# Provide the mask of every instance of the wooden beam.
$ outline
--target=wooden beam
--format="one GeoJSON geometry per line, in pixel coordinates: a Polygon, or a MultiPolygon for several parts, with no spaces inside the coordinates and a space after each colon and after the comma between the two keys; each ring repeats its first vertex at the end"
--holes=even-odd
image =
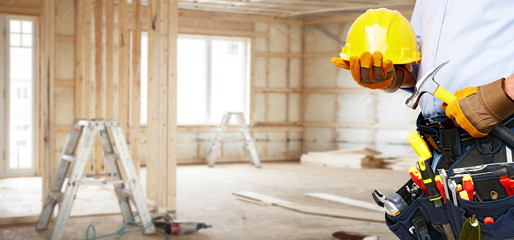
{"type": "MultiPolygon", "coordinates": [[[[95,0],[94,5],[94,17],[95,59],[95,67],[94,65],[95,73],[95,105],[95,118],[103,119],[105,118],[103,108],[104,103],[103,84],[103,16],[103,0],[95,0]]],[[[103,172],[105,168],[103,159],[102,150],[99,140],[96,140],[94,151],[94,173],[98,174],[103,172]]]]}
{"type": "Polygon", "coordinates": [[[55,38],[56,41],[61,42],[73,42],[71,43],[75,42],[75,36],[71,35],[56,35],[55,38]]]}
{"type": "MultiPolygon", "coordinates": [[[[118,93],[119,94],[118,101],[118,120],[120,121],[122,128],[125,133],[129,133],[129,104],[130,100],[129,96],[130,74],[129,70],[130,68],[129,60],[130,56],[130,38],[128,28],[129,23],[129,19],[128,12],[129,12],[127,0],[120,0],[118,4],[119,30],[118,47],[119,45],[119,64],[118,93]]],[[[125,136],[128,140],[129,140],[129,136],[125,136]]]]}
{"type": "MultiPolygon", "coordinates": [[[[84,18],[85,22],[84,29],[84,71],[83,92],[83,96],[84,118],[90,119],[94,117],[92,110],[92,104],[94,100],[91,94],[94,93],[94,89],[93,80],[91,76],[92,64],[92,50],[94,49],[92,46],[92,36],[93,30],[91,21],[92,17],[93,6],[92,2],[88,0],[89,1],[84,1],[84,18]]],[[[94,169],[93,162],[93,158],[89,157],[87,165],[85,171],[87,173],[93,173],[94,169]]]]}
{"type": "Polygon", "coordinates": [[[176,197],[177,161],[177,67],[178,21],[178,1],[169,1],[168,16],[168,61],[167,67],[168,71],[167,76],[167,80],[168,84],[166,89],[168,93],[167,100],[167,141],[166,145],[167,149],[167,165],[166,169],[167,185],[166,191],[167,195],[167,200],[166,205],[167,209],[176,209],[176,197]]]}
{"type": "Polygon", "coordinates": [[[149,18],[148,22],[150,23],[148,27],[148,86],[147,127],[146,131],[147,141],[147,157],[146,161],[147,177],[147,184],[146,188],[147,192],[147,197],[155,202],[158,200],[156,193],[157,172],[156,167],[158,143],[157,138],[156,140],[158,123],[157,119],[158,91],[156,86],[157,82],[157,66],[156,55],[157,57],[156,48],[157,46],[156,31],[157,1],[158,0],[149,0],[149,18]]]}
{"type": "Polygon", "coordinates": [[[77,1],[76,4],[75,30],[75,93],[74,97],[75,101],[74,106],[75,113],[74,114],[75,118],[84,118],[83,98],[84,86],[84,69],[83,71],[84,63],[84,27],[85,23],[84,18],[84,1],[77,1]]]}
{"type": "Polygon", "coordinates": [[[40,16],[42,13],[42,9],[37,7],[28,7],[22,6],[24,7],[18,6],[0,5],[0,14],[8,14],[23,15],[40,16]]]}
{"type": "MultiPolygon", "coordinates": [[[[304,11],[300,13],[296,13],[290,14],[283,17],[293,18],[310,16],[324,14],[330,14],[337,13],[342,12],[340,13],[359,10],[365,10],[369,9],[369,6],[357,5],[353,5],[355,6],[337,7],[338,8],[321,9],[308,11],[304,11]]],[[[412,7],[414,6],[414,2],[410,1],[405,1],[407,2],[402,2],[376,5],[378,6],[376,7],[392,8],[390,9],[401,8],[405,8],[412,7]]]]}
{"type": "Polygon", "coordinates": [[[106,22],[106,32],[105,30],[106,38],[106,50],[105,48],[106,59],[105,74],[106,72],[105,85],[105,116],[107,120],[114,120],[114,91],[115,93],[114,84],[114,55],[115,51],[114,46],[114,10],[115,12],[114,4],[114,0],[106,0],[106,12],[105,16],[106,22]]]}
{"type": "Polygon", "coordinates": [[[45,199],[48,194],[52,179],[57,167],[56,160],[54,156],[55,148],[55,135],[54,131],[55,119],[54,87],[55,69],[55,0],[48,0],[44,2],[42,29],[42,46],[41,79],[42,77],[40,100],[41,105],[42,127],[42,137],[43,141],[42,148],[38,151],[43,154],[42,164],[43,162],[42,177],[42,200],[45,199]]]}
{"type": "Polygon", "coordinates": [[[134,28],[132,32],[132,75],[131,104],[131,125],[130,129],[131,133],[130,136],[132,160],[134,164],[136,172],[139,176],[140,164],[139,154],[140,138],[140,125],[141,117],[140,113],[141,107],[140,93],[141,79],[140,77],[141,71],[141,0],[133,0],[132,2],[134,17],[133,15],[134,23],[134,28]]]}

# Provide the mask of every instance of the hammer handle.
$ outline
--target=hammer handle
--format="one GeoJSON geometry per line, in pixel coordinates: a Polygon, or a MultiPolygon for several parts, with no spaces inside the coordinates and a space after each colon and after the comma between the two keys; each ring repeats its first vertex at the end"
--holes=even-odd
{"type": "Polygon", "coordinates": [[[436,90],[433,95],[444,102],[448,104],[451,102],[455,101],[457,100],[456,96],[445,89],[439,86],[436,90]]]}

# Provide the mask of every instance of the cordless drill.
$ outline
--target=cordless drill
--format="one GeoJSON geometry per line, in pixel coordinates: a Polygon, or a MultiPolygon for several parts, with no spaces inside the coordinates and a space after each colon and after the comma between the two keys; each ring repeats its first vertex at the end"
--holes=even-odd
{"type": "Polygon", "coordinates": [[[203,228],[208,228],[213,227],[205,223],[177,220],[174,216],[170,214],[165,215],[154,218],[155,222],[154,223],[156,227],[164,227],[166,233],[170,235],[185,235],[195,233],[203,228]],[[161,219],[165,222],[156,222],[161,219]]]}

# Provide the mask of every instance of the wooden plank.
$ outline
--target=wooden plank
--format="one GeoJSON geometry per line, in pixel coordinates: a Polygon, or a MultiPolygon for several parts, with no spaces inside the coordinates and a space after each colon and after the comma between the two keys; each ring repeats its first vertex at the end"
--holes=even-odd
{"type": "Polygon", "coordinates": [[[43,166],[42,173],[42,199],[45,199],[48,194],[52,178],[56,171],[57,164],[54,153],[55,151],[55,134],[54,130],[55,120],[55,97],[54,93],[55,61],[55,0],[49,0],[44,2],[44,9],[42,27],[43,31],[42,38],[42,51],[41,74],[42,82],[40,90],[41,90],[41,113],[43,125],[42,126],[42,132],[43,138],[42,148],[38,151],[43,154],[42,162],[43,166]]]}
{"type": "Polygon", "coordinates": [[[158,212],[167,212],[167,193],[166,195],[167,187],[167,145],[168,141],[166,128],[168,127],[167,114],[167,70],[168,41],[168,5],[169,1],[165,0],[158,0],[157,5],[158,12],[157,17],[158,51],[157,49],[158,59],[158,68],[157,72],[159,73],[157,85],[158,85],[158,121],[159,121],[157,129],[158,137],[158,162],[157,166],[158,170],[157,174],[158,178],[157,177],[158,212]]]}
{"type": "Polygon", "coordinates": [[[84,118],[83,100],[84,82],[84,72],[83,68],[84,64],[84,59],[83,55],[84,51],[84,27],[85,23],[84,18],[84,1],[76,1],[75,36],[75,93],[74,97],[75,101],[74,106],[75,113],[74,114],[75,118],[84,118]]]}
{"type": "Polygon", "coordinates": [[[182,34],[197,34],[221,36],[225,36],[244,37],[250,37],[255,36],[260,34],[252,31],[243,31],[229,30],[215,29],[203,27],[194,27],[196,28],[188,27],[180,27],[179,29],[179,33],[182,34]]]}
{"type": "Polygon", "coordinates": [[[25,15],[38,16],[42,14],[42,9],[37,7],[14,6],[6,5],[0,5],[0,13],[2,14],[6,14],[25,15]]]}
{"type": "MultiPolygon", "coordinates": [[[[84,66],[83,97],[84,117],[89,119],[94,117],[92,110],[92,106],[93,98],[90,94],[94,93],[94,87],[91,75],[92,63],[92,34],[93,30],[91,20],[92,22],[92,16],[93,6],[91,1],[84,1],[84,66]]],[[[94,172],[93,161],[92,157],[89,157],[88,162],[86,166],[85,172],[89,174],[94,172]]]]}
{"type": "Polygon", "coordinates": [[[130,118],[131,116],[130,136],[132,160],[139,177],[140,163],[139,152],[140,140],[141,104],[140,94],[141,86],[140,78],[141,70],[141,8],[141,0],[132,0],[134,27],[132,34],[132,74],[131,103],[131,111],[130,118]]]}
{"type": "MultiPolygon", "coordinates": [[[[105,119],[103,108],[104,104],[104,98],[103,90],[104,86],[103,79],[103,0],[95,0],[94,5],[94,17],[95,59],[94,70],[95,68],[95,105],[95,118],[105,119]]],[[[103,159],[102,148],[100,144],[99,139],[95,140],[94,155],[94,173],[98,174],[103,172],[105,168],[103,159]]]]}
{"type": "Polygon", "coordinates": [[[148,96],[147,117],[148,115],[146,132],[147,140],[147,158],[146,162],[147,176],[147,184],[146,188],[147,192],[147,198],[151,199],[155,202],[157,202],[156,190],[157,174],[156,168],[157,148],[157,136],[156,132],[158,123],[157,120],[157,94],[158,92],[156,86],[157,75],[156,56],[156,47],[157,43],[156,36],[156,10],[157,4],[156,0],[150,0],[148,1],[150,13],[148,22],[151,24],[148,27],[148,96]]]}
{"type": "Polygon", "coordinates": [[[167,144],[167,175],[166,173],[167,181],[167,186],[166,190],[167,196],[167,201],[166,205],[167,209],[172,210],[176,209],[176,198],[177,154],[177,61],[178,17],[178,1],[170,1],[168,11],[168,66],[167,64],[168,73],[167,77],[168,83],[167,90],[168,94],[167,99],[167,144]]]}
{"type": "MultiPolygon", "coordinates": [[[[119,45],[119,64],[118,93],[118,119],[124,132],[129,134],[129,104],[130,100],[129,96],[130,74],[129,70],[130,68],[129,60],[130,56],[130,38],[128,30],[129,20],[128,12],[129,12],[127,0],[120,0],[118,4],[119,30],[118,47],[119,45]]],[[[127,138],[127,142],[129,142],[129,136],[124,136],[127,138]]]]}
{"type": "Polygon", "coordinates": [[[106,29],[105,33],[106,35],[106,47],[105,52],[106,56],[105,75],[106,73],[105,82],[105,116],[107,120],[114,120],[114,91],[115,93],[114,84],[114,55],[115,51],[114,46],[114,0],[106,0],[106,9],[105,13],[106,29]]]}
{"type": "Polygon", "coordinates": [[[324,216],[332,217],[345,218],[365,221],[378,222],[382,223],[386,221],[384,215],[376,212],[366,212],[354,210],[350,210],[336,209],[320,207],[310,206],[299,204],[268,196],[261,194],[250,192],[234,192],[231,194],[237,196],[267,203],[273,206],[277,206],[296,211],[307,214],[317,215],[324,216]]]}
{"type": "Polygon", "coordinates": [[[306,193],[305,195],[312,197],[326,200],[330,201],[344,204],[361,208],[379,212],[384,213],[385,209],[374,204],[354,199],[343,197],[325,193],[306,193]]]}

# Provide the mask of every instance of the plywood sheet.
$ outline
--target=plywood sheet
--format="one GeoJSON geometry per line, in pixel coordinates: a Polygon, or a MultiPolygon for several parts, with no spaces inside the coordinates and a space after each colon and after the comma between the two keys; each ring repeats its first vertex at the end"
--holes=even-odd
{"type": "Polygon", "coordinates": [[[269,61],[269,86],[267,87],[276,88],[286,88],[287,86],[287,59],[285,58],[270,58],[269,61]]]}
{"type": "Polygon", "coordinates": [[[253,118],[254,122],[262,122],[266,121],[266,104],[265,102],[266,94],[258,93],[254,95],[254,105],[253,110],[254,110],[253,114],[253,118]]]}
{"type": "Polygon", "coordinates": [[[287,52],[288,50],[289,41],[288,36],[288,26],[285,24],[270,24],[269,30],[270,34],[270,44],[269,48],[270,52],[287,52]]]}
{"type": "Polygon", "coordinates": [[[336,87],[336,79],[338,72],[338,67],[334,66],[330,61],[332,59],[328,57],[326,58],[308,58],[304,59],[304,87],[311,88],[317,87],[320,88],[331,88],[336,87]]]}
{"type": "Polygon", "coordinates": [[[287,100],[287,94],[277,93],[272,93],[268,94],[268,102],[269,100],[268,109],[268,120],[271,122],[284,122],[286,121],[287,107],[286,98],[287,100]]]}
{"type": "Polygon", "coordinates": [[[329,94],[315,93],[313,94],[306,94],[304,98],[304,111],[303,115],[304,121],[311,122],[333,122],[334,118],[334,107],[336,94],[329,94]]]}
{"type": "Polygon", "coordinates": [[[300,94],[289,94],[289,104],[288,121],[291,122],[298,122],[299,120],[299,112],[300,98],[300,94]]]}
{"type": "Polygon", "coordinates": [[[303,137],[304,143],[303,152],[305,153],[311,151],[327,151],[331,150],[332,134],[333,130],[330,128],[313,128],[305,127],[303,137]]]}
{"type": "Polygon", "coordinates": [[[179,159],[184,158],[196,158],[197,156],[197,147],[196,140],[197,142],[197,137],[196,133],[177,133],[177,154],[179,159]]]}
{"type": "Polygon", "coordinates": [[[74,118],[74,88],[55,88],[55,125],[72,125],[74,118]]]}
{"type": "Polygon", "coordinates": [[[417,117],[419,113],[419,109],[414,110],[406,106],[405,103],[406,99],[410,96],[410,93],[400,90],[392,94],[384,93],[377,93],[377,122],[381,124],[399,124],[412,125],[415,129],[415,122],[417,117]]]}
{"type": "Polygon", "coordinates": [[[337,121],[343,123],[374,123],[372,112],[374,108],[373,103],[373,98],[375,97],[367,93],[346,93],[344,94],[339,94],[337,101],[338,101],[339,109],[337,112],[337,121]]]}
{"type": "Polygon", "coordinates": [[[254,144],[257,151],[257,155],[260,156],[267,156],[267,141],[268,143],[267,133],[261,132],[256,132],[252,134],[253,136],[254,144]]]}
{"type": "Polygon", "coordinates": [[[58,80],[70,80],[74,79],[74,75],[75,51],[73,42],[60,42],[57,44],[55,44],[55,59],[56,63],[55,64],[55,78],[58,80]]]}
{"type": "Polygon", "coordinates": [[[304,51],[308,53],[315,52],[325,52],[334,51],[338,52],[341,51],[339,42],[331,38],[316,28],[322,28],[326,31],[328,31],[332,34],[337,36],[340,31],[341,26],[338,24],[324,24],[322,25],[309,25],[304,28],[305,34],[304,33],[305,38],[304,51]]]}
{"type": "Polygon", "coordinates": [[[268,143],[268,155],[271,156],[282,156],[287,154],[286,151],[286,133],[282,132],[278,133],[268,133],[269,140],[268,143]]]}
{"type": "Polygon", "coordinates": [[[56,2],[56,16],[55,33],[58,35],[74,35],[75,21],[75,0],[60,0],[56,2]]]}
{"type": "Polygon", "coordinates": [[[300,59],[296,58],[290,58],[289,61],[289,87],[292,88],[297,88],[301,87],[301,64],[300,59]]]}

